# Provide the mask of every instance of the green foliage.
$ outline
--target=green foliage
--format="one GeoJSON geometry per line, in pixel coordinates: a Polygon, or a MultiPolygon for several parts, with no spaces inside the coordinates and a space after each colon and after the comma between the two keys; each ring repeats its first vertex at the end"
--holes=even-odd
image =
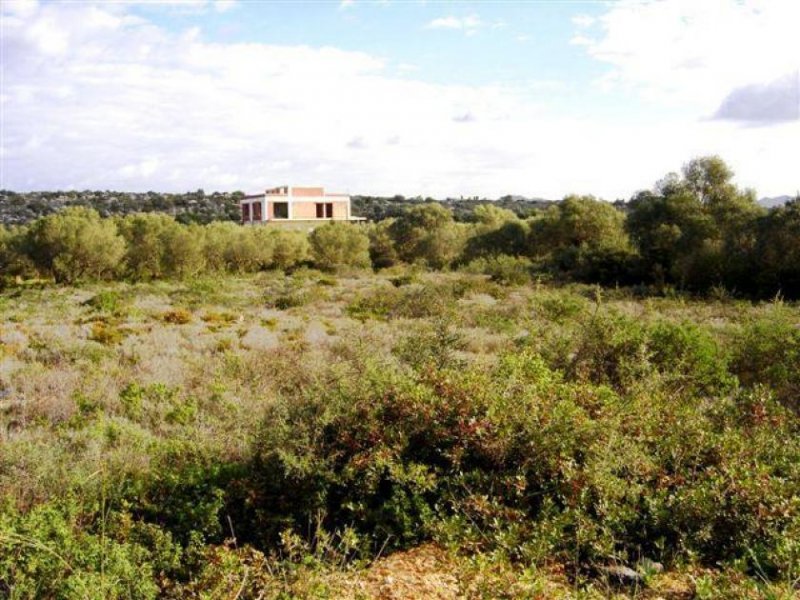
{"type": "MultiPolygon", "coordinates": [[[[751,560],[755,547],[761,565],[777,552],[797,517],[796,506],[787,503],[798,494],[800,447],[791,434],[797,422],[768,398],[747,396],[714,404],[683,401],[668,395],[619,396],[602,386],[564,382],[533,353],[504,355],[493,371],[422,362],[411,375],[370,359],[356,367],[359,376],[346,377],[348,366],[336,365],[340,384],[334,388],[314,383],[268,409],[258,440],[254,469],[255,530],[272,539],[288,526],[301,531],[309,515],[321,514],[328,529],[353,524],[376,545],[412,543],[427,534],[455,537],[462,546],[487,551],[497,549],[523,560],[563,560],[579,566],[609,559],[629,561],[643,554],[662,560],[689,558],[708,565],[725,560],[751,560]]],[[[635,330],[614,337],[624,340],[640,338],[635,330]]],[[[621,361],[611,372],[619,379],[624,373],[621,361]]],[[[769,562],[775,572],[795,567],[769,562]]]]}
{"type": "Polygon", "coordinates": [[[84,304],[100,314],[113,317],[122,317],[127,314],[129,307],[129,299],[122,295],[118,290],[102,290],[87,300],[84,304]]]}
{"type": "Polygon", "coordinates": [[[394,219],[387,219],[368,227],[369,245],[369,251],[371,263],[376,269],[380,269],[390,267],[396,264],[399,260],[391,234],[391,229],[394,219]]]}
{"type": "Polygon", "coordinates": [[[530,251],[533,256],[544,260],[551,269],[581,281],[605,283],[625,282],[630,276],[634,260],[625,229],[625,216],[611,204],[597,200],[593,197],[568,196],[560,203],[552,207],[540,218],[533,221],[530,230],[530,251]]]}
{"type": "Polygon", "coordinates": [[[796,198],[785,206],[772,209],[767,215],[757,221],[756,244],[752,251],[754,266],[747,275],[753,275],[750,290],[760,296],[773,296],[778,294],[791,298],[800,298],[800,198],[796,198]]]}
{"type": "Polygon", "coordinates": [[[464,241],[464,231],[453,221],[452,212],[438,204],[431,203],[412,207],[395,220],[389,227],[389,233],[393,240],[396,252],[401,259],[409,263],[420,261],[432,268],[443,268],[449,266],[460,254],[464,241]]]}
{"type": "Polygon", "coordinates": [[[156,598],[158,594],[152,550],[137,540],[135,535],[129,535],[108,519],[109,514],[99,506],[87,511],[81,509],[74,499],[68,498],[62,502],[38,506],[28,513],[4,512],[0,516],[0,589],[5,589],[12,598],[85,598],[138,599],[156,598]]]}
{"type": "MultiPolygon", "coordinates": [[[[0,350],[7,361],[0,388],[0,595],[23,598],[83,598],[214,597],[242,591],[240,597],[342,596],[327,584],[357,574],[357,566],[386,551],[427,542],[460,550],[453,571],[469,590],[483,589],[488,596],[551,595],[554,576],[569,596],[604,597],[606,565],[630,565],[646,576],[645,596],[668,595],[652,565],[663,562],[666,580],[674,576],[707,597],[793,597],[800,572],[800,419],[797,407],[800,342],[797,307],[789,303],[701,302],[685,295],[637,300],[631,292],[583,285],[505,287],[478,275],[429,273],[402,265],[382,274],[352,273],[345,279],[311,269],[163,282],[93,286],[78,291],[49,285],[0,291],[0,350]],[[189,328],[166,326],[161,316],[169,312],[199,316],[189,328]],[[84,342],[87,326],[109,329],[103,345],[84,342]],[[336,331],[317,343],[307,333],[314,326],[336,331]],[[297,309],[279,316],[263,312],[264,303],[297,309]],[[327,296],[322,316],[317,297],[327,296]]],[[[528,264],[517,257],[488,255],[472,266],[497,264],[500,275],[528,264]]]]}
{"type": "Polygon", "coordinates": [[[478,258],[469,263],[465,268],[466,271],[476,273],[482,273],[490,276],[492,281],[506,285],[523,285],[531,281],[532,264],[528,259],[506,255],[503,254],[486,258],[478,258]]]}
{"type": "MultiPolygon", "coordinates": [[[[169,278],[185,279],[224,271],[241,274],[273,269],[292,271],[312,261],[325,271],[345,267],[387,268],[402,262],[441,270],[485,259],[503,281],[507,276],[498,272],[511,266],[510,258],[531,260],[531,269],[539,281],[543,278],[618,286],[637,285],[652,292],[688,291],[714,295],[797,298],[800,293],[799,201],[767,212],[757,205],[754,191],[735,187],[730,168],[717,156],[705,156],[688,161],[680,174],[670,173],[651,190],[638,193],[628,202],[607,203],[590,196],[568,196],[558,203],[537,203],[547,210],[523,211],[504,208],[516,206],[510,197],[493,203],[473,201],[466,215],[458,203],[395,200],[394,208],[378,223],[357,227],[342,223],[325,224],[311,233],[270,226],[243,227],[226,221],[200,225],[210,219],[174,218],[163,214],[137,213],[105,220],[91,209],[74,206],[21,227],[0,228],[0,272],[6,285],[13,282],[9,276],[53,278],[66,283],[117,276],[139,281],[169,278]]],[[[515,281],[523,281],[522,269],[513,269],[515,281]]],[[[199,189],[194,198],[198,203],[206,196],[199,189]]],[[[480,261],[471,270],[483,269],[480,261]]]]}
{"type": "Polygon", "coordinates": [[[125,250],[125,241],[119,236],[115,223],[111,220],[101,219],[97,212],[90,209],[76,207],[66,209],[60,213],[44,217],[36,221],[31,225],[27,235],[27,252],[36,266],[55,278],[59,282],[71,283],[82,279],[96,279],[113,275],[123,257],[125,250]]]}
{"type": "Polygon", "coordinates": [[[298,266],[310,258],[310,246],[308,240],[308,236],[304,233],[299,231],[277,230],[270,230],[268,234],[274,242],[274,246],[272,266],[285,271],[298,266]]]}
{"type": "Polygon", "coordinates": [[[383,288],[370,293],[361,295],[348,305],[347,312],[355,318],[363,320],[371,318],[375,319],[420,318],[441,315],[447,311],[447,301],[452,298],[459,291],[443,286],[438,286],[427,284],[413,284],[400,287],[388,288],[383,288]]]}
{"type": "Polygon", "coordinates": [[[743,384],[750,386],[757,384],[768,385],[779,399],[796,410],[800,410],[800,329],[794,324],[781,317],[780,312],[763,319],[756,320],[745,325],[734,340],[731,369],[743,384]]]}
{"type": "Polygon", "coordinates": [[[693,394],[708,396],[728,392],[736,380],[728,370],[729,357],[707,330],[691,323],[674,324],[667,322],[660,322],[650,328],[648,333],[651,356],[650,360],[663,375],[671,380],[672,384],[683,392],[688,391],[693,394]]]}
{"type": "Polygon", "coordinates": [[[7,227],[0,224],[0,286],[4,276],[9,276],[13,275],[22,276],[30,276],[36,273],[35,267],[26,252],[26,243],[28,232],[25,227],[7,227]]]}
{"type": "Polygon", "coordinates": [[[127,275],[136,280],[148,280],[162,277],[165,273],[166,256],[169,251],[167,244],[167,231],[174,226],[174,220],[166,215],[150,214],[133,214],[117,221],[119,230],[126,242],[125,264],[127,275]]]}
{"type": "Polygon", "coordinates": [[[751,256],[756,240],[755,223],[763,211],[756,204],[753,192],[739,190],[731,183],[732,173],[722,160],[713,156],[694,159],[684,166],[682,178],[672,173],[658,184],[656,192],[642,192],[631,201],[627,227],[649,270],[650,277],[659,284],[672,281],[691,289],[705,289],[722,284],[729,287],[750,288],[751,256]]]}
{"type": "Polygon", "coordinates": [[[516,215],[510,211],[489,205],[482,205],[475,208],[474,215],[477,222],[467,240],[461,259],[468,262],[476,258],[485,257],[500,254],[519,256],[526,253],[527,247],[528,228],[526,223],[518,219],[516,215]]]}
{"type": "Polygon", "coordinates": [[[201,226],[195,225],[184,226],[174,223],[163,232],[164,243],[166,250],[163,263],[164,273],[168,276],[178,278],[187,278],[199,275],[205,269],[205,257],[203,251],[203,230],[201,226]]]}
{"type": "Polygon", "coordinates": [[[358,267],[363,268],[370,265],[370,255],[369,250],[370,240],[366,233],[350,224],[338,223],[330,223],[314,229],[310,236],[310,242],[313,258],[317,267],[326,270],[333,270],[340,267],[358,267]]]}

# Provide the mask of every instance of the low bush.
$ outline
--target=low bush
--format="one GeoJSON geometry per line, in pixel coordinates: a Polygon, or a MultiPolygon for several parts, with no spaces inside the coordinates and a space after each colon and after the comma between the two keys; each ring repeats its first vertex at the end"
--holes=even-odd
{"type": "Polygon", "coordinates": [[[166,311],[161,316],[161,318],[165,323],[181,325],[189,323],[193,320],[193,316],[191,312],[185,309],[179,308],[166,311]]]}
{"type": "Polygon", "coordinates": [[[359,296],[348,305],[347,311],[350,316],[361,320],[370,319],[421,318],[440,315],[447,311],[447,301],[453,298],[453,290],[445,287],[428,284],[413,284],[395,288],[384,288],[359,296]]]}
{"type": "Polygon", "coordinates": [[[256,445],[249,517],[263,544],[273,543],[285,528],[304,531],[311,515],[319,515],[329,531],[352,525],[377,548],[410,544],[430,536],[453,540],[472,551],[501,550],[520,560],[540,562],[556,560],[583,569],[612,561],[632,562],[642,555],[670,563],[691,559],[710,566],[721,561],[740,561],[770,569],[771,575],[796,575],[796,565],[774,557],[794,552],[783,546],[799,515],[791,500],[800,492],[800,445],[796,441],[797,421],[768,398],[745,396],[712,404],[684,401],[668,395],[622,398],[606,387],[565,382],[532,353],[505,355],[492,371],[422,362],[412,375],[371,359],[357,366],[335,365],[340,384],[334,388],[314,383],[268,409],[256,445]],[[750,402],[756,407],[743,422],[738,408],[750,402]]]}
{"type": "Polygon", "coordinates": [[[776,310],[772,315],[745,324],[735,338],[733,344],[733,355],[730,368],[742,384],[749,386],[760,384],[769,386],[779,399],[800,412],[800,329],[785,318],[776,310]]]}
{"type": "Polygon", "coordinates": [[[102,219],[96,211],[81,207],[70,207],[61,212],[37,220],[28,229],[26,242],[28,254],[36,266],[59,282],[71,283],[84,279],[99,279],[113,276],[119,267],[125,252],[125,242],[118,232],[115,222],[110,219],[102,219]]]}
{"type": "Polygon", "coordinates": [[[342,223],[331,223],[315,228],[309,237],[314,262],[320,269],[331,270],[342,267],[356,267],[362,268],[370,266],[369,237],[362,230],[351,225],[342,223]]]}
{"type": "Polygon", "coordinates": [[[465,268],[467,272],[487,274],[492,281],[506,285],[523,285],[531,281],[532,264],[530,260],[523,258],[506,255],[499,255],[486,258],[478,258],[469,263],[465,268]]]}
{"type": "MultiPolygon", "coordinates": [[[[59,502],[38,506],[25,515],[10,510],[0,513],[0,586],[14,598],[157,598],[159,590],[155,579],[159,560],[152,549],[137,539],[139,527],[128,528],[118,519],[119,515],[106,512],[105,507],[81,507],[73,497],[59,502]]],[[[162,554],[171,552],[169,537],[162,537],[162,554]]]]}

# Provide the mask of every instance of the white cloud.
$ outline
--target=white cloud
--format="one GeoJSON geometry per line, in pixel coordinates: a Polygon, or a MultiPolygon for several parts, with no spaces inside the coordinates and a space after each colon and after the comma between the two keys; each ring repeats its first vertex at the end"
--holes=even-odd
{"type": "Polygon", "coordinates": [[[474,33],[485,24],[480,19],[477,15],[473,14],[464,17],[448,16],[434,19],[427,23],[425,27],[429,29],[443,29],[460,30],[469,35],[474,33]]]}
{"type": "Polygon", "coordinates": [[[155,158],[150,158],[137,163],[125,165],[118,170],[119,175],[126,179],[135,178],[142,178],[146,179],[155,174],[159,167],[160,161],[155,158]]]}
{"type": "Polygon", "coordinates": [[[800,37],[796,32],[800,16],[800,3],[795,0],[748,0],[737,2],[730,0],[673,0],[669,2],[625,2],[614,4],[595,24],[595,40],[583,35],[584,20],[576,18],[579,30],[571,43],[586,46],[589,55],[613,67],[603,81],[613,87],[627,86],[637,90],[650,100],[678,105],[695,105],[706,117],[713,112],[725,96],[735,88],[750,84],[770,82],[800,68],[800,37]]]}
{"type": "Polygon", "coordinates": [[[0,7],[2,14],[14,17],[20,17],[22,18],[29,17],[36,12],[39,4],[37,0],[5,0],[0,7]]]}
{"type": "Polygon", "coordinates": [[[355,6],[355,0],[341,0],[339,4],[339,9],[341,10],[345,10],[351,8],[355,6]]]}
{"type": "Polygon", "coordinates": [[[591,46],[595,44],[595,41],[581,34],[578,34],[573,36],[570,40],[570,45],[585,46],[591,46]]]}
{"type": "MultiPolygon", "coordinates": [[[[198,30],[175,34],[127,13],[125,6],[49,3],[4,17],[3,56],[4,75],[1,189],[62,189],[66,187],[139,190],[238,189],[249,191],[280,183],[318,182],[332,189],[364,193],[436,196],[517,193],[555,197],[571,192],[597,194],[610,198],[629,196],[696,154],[719,153],[729,160],[745,184],[758,186],[765,195],[778,195],[797,188],[796,171],[789,161],[800,133],[796,122],[768,128],[739,128],[735,123],[655,117],[645,122],[614,122],[568,115],[541,100],[559,92],[560,81],[520,82],[517,87],[437,84],[394,75],[395,64],[362,52],[323,47],[209,43],[198,30]],[[48,35],[62,41],[48,47],[48,35]]],[[[614,85],[631,81],[631,72],[619,67],[614,85]]]]}
{"type": "Polygon", "coordinates": [[[460,18],[452,16],[447,17],[442,17],[434,19],[427,24],[426,27],[432,29],[462,29],[462,22],[460,18]]]}
{"type": "Polygon", "coordinates": [[[239,3],[238,0],[214,0],[214,7],[216,11],[222,13],[227,12],[237,7],[239,3]]]}
{"type": "Polygon", "coordinates": [[[592,16],[583,14],[580,14],[572,17],[572,23],[578,27],[583,29],[591,27],[597,20],[592,16]]]}

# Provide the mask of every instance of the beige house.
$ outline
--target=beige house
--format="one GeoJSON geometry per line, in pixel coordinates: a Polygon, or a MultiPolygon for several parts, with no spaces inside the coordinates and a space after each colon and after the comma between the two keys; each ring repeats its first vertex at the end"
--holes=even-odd
{"type": "Polygon", "coordinates": [[[245,196],[240,203],[243,224],[290,223],[312,226],[316,223],[330,221],[362,221],[366,219],[351,216],[351,203],[349,195],[326,193],[323,187],[282,186],[277,188],[267,189],[264,193],[245,196]]]}

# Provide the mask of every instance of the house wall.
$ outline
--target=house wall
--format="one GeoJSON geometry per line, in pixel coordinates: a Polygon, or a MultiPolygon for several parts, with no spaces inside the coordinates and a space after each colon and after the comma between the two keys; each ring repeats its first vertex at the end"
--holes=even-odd
{"type": "MultiPolygon", "coordinates": [[[[347,219],[347,202],[342,200],[334,201],[330,201],[333,199],[322,197],[318,197],[311,201],[306,201],[295,199],[291,202],[292,219],[317,219],[316,206],[317,203],[329,203],[333,205],[333,219],[347,219]]],[[[271,199],[268,203],[268,214],[270,219],[274,218],[273,203],[271,199]]]]}
{"type": "Polygon", "coordinates": [[[324,187],[291,187],[292,197],[315,197],[324,196],[324,187]]]}
{"type": "Polygon", "coordinates": [[[282,222],[297,220],[325,221],[329,219],[317,218],[317,204],[331,204],[333,209],[332,220],[348,220],[349,214],[349,196],[345,194],[324,194],[324,189],[320,187],[291,188],[292,196],[287,195],[285,186],[266,191],[266,196],[249,196],[241,203],[243,207],[250,208],[247,212],[249,218],[243,219],[243,223],[282,222]],[[290,203],[291,219],[275,219],[274,205],[279,202],[290,203]],[[253,208],[257,203],[261,209],[260,219],[256,219],[258,209],[253,208]]]}
{"type": "Polygon", "coordinates": [[[312,202],[304,202],[295,200],[292,204],[292,215],[294,219],[312,219],[316,218],[316,203],[312,202]]]}

